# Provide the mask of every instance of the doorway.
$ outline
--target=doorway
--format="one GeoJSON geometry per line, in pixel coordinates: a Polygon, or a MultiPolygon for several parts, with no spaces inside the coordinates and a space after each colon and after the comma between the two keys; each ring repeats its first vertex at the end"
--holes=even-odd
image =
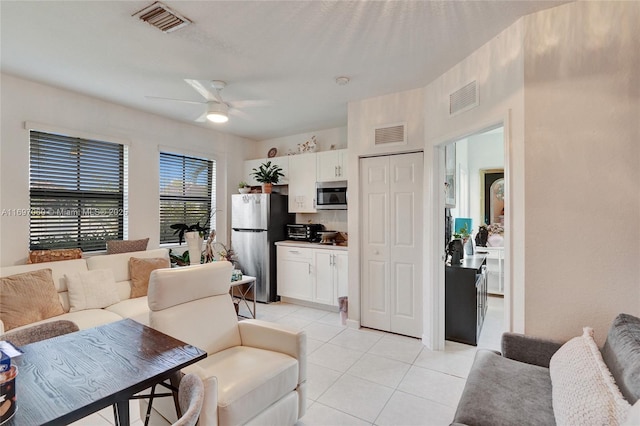
{"type": "MultiPolygon", "coordinates": [[[[504,306],[507,281],[505,277],[506,264],[510,259],[505,255],[508,235],[505,231],[505,207],[508,197],[506,181],[508,171],[506,167],[504,126],[499,124],[447,142],[444,161],[441,165],[447,185],[447,193],[452,192],[454,196],[445,195],[445,217],[451,233],[466,240],[464,256],[486,256],[486,278],[489,295],[487,314],[478,339],[478,345],[499,350],[501,333],[508,329],[509,306],[504,306]],[[458,224],[465,225],[461,236],[458,224]]],[[[441,274],[441,288],[445,289],[444,274],[441,274]]],[[[445,233],[445,243],[452,238],[451,234],[445,233]]]]}

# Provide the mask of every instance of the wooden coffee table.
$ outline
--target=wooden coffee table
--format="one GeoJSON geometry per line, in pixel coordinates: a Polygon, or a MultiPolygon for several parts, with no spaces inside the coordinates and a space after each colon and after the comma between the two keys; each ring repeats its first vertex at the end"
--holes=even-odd
{"type": "Polygon", "coordinates": [[[17,412],[7,425],[58,425],[71,423],[116,403],[119,425],[129,425],[129,400],[133,395],[167,379],[185,367],[207,357],[206,352],[130,319],[120,321],[22,346],[24,354],[15,360],[18,370],[16,381],[17,412]]]}

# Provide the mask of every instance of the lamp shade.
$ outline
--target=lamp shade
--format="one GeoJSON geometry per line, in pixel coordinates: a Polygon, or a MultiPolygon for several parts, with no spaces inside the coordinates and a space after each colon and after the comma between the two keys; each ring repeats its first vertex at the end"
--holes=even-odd
{"type": "Polygon", "coordinates": [[[228,121],[228,106],[223,103],[213,102],[208,105],[207,114],[207,119],[215,123],[224,123],[228,121]]]}

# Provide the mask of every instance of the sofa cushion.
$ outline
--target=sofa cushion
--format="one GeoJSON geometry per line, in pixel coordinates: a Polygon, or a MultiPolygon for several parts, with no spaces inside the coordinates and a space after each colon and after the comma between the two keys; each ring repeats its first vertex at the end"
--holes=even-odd
{"type": "Polygon", "coordinates": [[[602,350],[603,358],[611,372],[620,390],[625,397],[631,404],[635,404],[640,398],[640,318],[635,317],[627,314],[620,314],[614,320],[609,330],[607,338],[602,350]]]}
{"type": "Polygon", "coordinates": [[[568,341],[552,356],[549,369],[552,382],[552,397],[554,414],[557,423],[563,425],[583,424],[604,425],[616,425],[624,421],[630,406],[621,393],[603,360],[600,352],[593,338],[593,329],[585,326],[583,334],[568,341]]]}
{"type": "Polygon", "coordinates": [[[82,330],[114,322],[123,319],[120,315],[105,309],[87,309],[87,310],[65,313],[61,315],[22,326],[15,329],[18,330],[30,327],[34,325],[60,320],[68,320],[76,323],[79,329],[82,330]]]}
{"type": "Polygon", "coordinates": [[[118,315],[124,318],[130,318],[145,325],[149,325],[149,312],[147,296],[130,299],[126,299],[105,308],[105,309],[118,315]]]}
{"type": "Polygon", "coordinates": [[[110,254],[127,253],[139,251],[146,251],[149,239],[148,237],[144,239],[132,240],[109,240],[106,242],[107,254],[110,255],[110,254]]]}
{"type": "Polygon", "coordinates": [[[78,311],[88,309],[95,309],[104,308],[120,301],[116,288],[115,282],[112,271],[108,269],[100,269],[96,270],[72,273],[66,275],[70,308],[70,312],[78,311]]]}
{"type": "Polygon", "coordinates": [[[129,264],[131,284],[131,298],[136,298],[146,296],[148,291],[149,278],[152,271],[158,269],[171,267],[170,260],[166,258],[139,258],[131,257],[129,260],[129,264]]]}
{"type": "Polygon", "coordinates": [[[544,425],[555,425],[551,396],[551,380],[549,376],[549,369],[508,359],[488,350],[478,350],[455,414],[453,422],[458,423],[477,426],[544,425]]]}
{"type": "Polygon", "coordinates": [[[289,393],[295,391],[298,381],[298,364],[297,360],[287,355],[277,352],[243,346],[236,346],[211,355],[192,366],[183,369],[184,373],[193,372],[202,377],[216,376],[218,384],[218,424],[225,425],[235,425],[244,424],[289,393]]]}
{"type": "Polygon", "coordinates": [[[5,331],[45,319],[65,314],[56,291],[51,269],[42,269],[0,278],[0,317],[4,324],[5,331]]]}
{"type": "Polygon", "coordinates": [[[30,251],[27,261],[28,264],[32,264],[49,262],[70,260],[82,258],[82,250],[78,248],[73,248],[71,249],[62,249],[42,250],[38,250],[30,251]]]}

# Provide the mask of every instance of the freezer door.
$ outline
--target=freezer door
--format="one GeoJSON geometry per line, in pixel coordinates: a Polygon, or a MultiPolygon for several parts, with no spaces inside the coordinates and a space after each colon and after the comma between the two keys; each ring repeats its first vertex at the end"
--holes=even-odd
{"type": "Polygon", "coordinates": [[[241,229],[257,229],[264,230],[268,229],[268,203],[269,199],[267,194],[234,194],[232,197],[232,213],[231,222],[232,228],[241,229]]]}
{"type": "Polygon", "coordinates": [[[262,302],[270,302],[275,301],[276,292],[275,287],[275,280],[271,280],[270,251],[266,231],[253,231],[232,229],[232,246],[237,258],[237,266],[243,273],[243,274],[256,277],[255,292],[256,300],[262,302]]]}

